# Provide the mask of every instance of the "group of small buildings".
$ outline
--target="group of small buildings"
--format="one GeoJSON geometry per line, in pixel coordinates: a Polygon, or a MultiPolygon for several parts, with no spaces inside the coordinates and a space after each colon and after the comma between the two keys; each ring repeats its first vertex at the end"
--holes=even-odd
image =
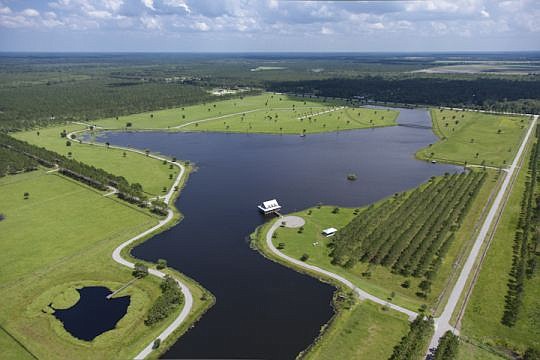
{"type": "MultiPolygon", "coordinates": [[[[260,205],[258,207],[259,211],[265,214],[269,214],[273,213],[279,215],[279,211],[283,207],[281,207],[276,199],[270,199],[272,200],[265,201],[260,205]]],[[[327,236],[325,237],[330,237],[336,234],[337,230],[336,228],[331,227],[326,229],[322,230],[322,235],[327,236]]]]}

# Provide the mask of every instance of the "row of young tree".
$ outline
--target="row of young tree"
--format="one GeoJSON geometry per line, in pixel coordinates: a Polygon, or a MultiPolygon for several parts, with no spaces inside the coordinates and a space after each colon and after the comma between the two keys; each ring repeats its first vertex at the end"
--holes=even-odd
{"type": "Polygon", "coordinates": [[[50,168],[57,166],[60,173],[100,190],[106,190],[108,186],[112,186],[118,190],[118,197],[130,202],[143,205],[146,197],[140,184],[136,183],[130,184],[125,178],[111,174],[102,169],[91,166],[73,159],[68,158],[52,151],[32,145],[28,143],[14,138],[4,133],[0,133],[0,147],[11,153],[16,153],[17,159],[22,156],[27,158],[34,162],[50,168]]]}
{"type": "Polygon", "coordinates": [[[522,305],[522,299],[525,288],[526,279],[530,279],[534,276],[538,259],[538,251],[540,238],[538,232],[540,225],[540,194],[537,188],[537,184],[539,176],[538,167],[540,144],[538,137],[540,131],[540,127],[536,127],[536,142],[531,152],[528,169],[529,173],[524,192],[522,198],[520,216],[514,236],[513,253],[513,259],[509,277],[507,294],[505,298],[505,309],[501,322],[505,325],[510,327],[514,326],[518,318],[519,312],[522,305]]]}
{"type": "Polygon", "coordinates": [[[452,79],[441,77],[387,78],[380,76],[368,76],[351,79],[333,78],[334,79],[273,82],[268,82],[267,87],[272,91],[302,94],[312,94],[325,97],[354,98],[372,99],[381,102],[434,105],[439,106],[450,106],[480,108],[484,108],[496,110],[508,110],[531,113],[538,113],[540,109],[540,103],[534,100],[540,99],[540,82],[536,81],[509,79],[477,78],[468,80],[460,79],[452,79]]]}
{"type": "MultiPolygon", "coordinates": [[[[372,206],[363,211],[333,238],[331,255],[333,263],[348,267],[352,267],[359,261],[391,267],[393,272],[407,276],[412,275],[416,277],[426,276],[429,280],[435,275],[447,250],[469,207],[485,178],[485,172],[465,172],[458,174],[447,174],[440,178],[432,177],[426,185],[408,193],[398,194],[377,206],[372,206]]],[[[428,282],[424,287],[430,287],[428,282]]]]}
{"type": "Polygon", "coordinates": [[[411,322],[409,331],[394,348],[389,360],[405,360],[418,359],[422,358],[426,351],[429,341],[434,329],[434,322],[431,317],[425,318],[421,316],[417,316],[415,320],[411,322]]]}
{"type": "Polygon", "coordinates": [[[33,159],[16,152],[4,147],[0,147],[0,178],[7,175],[30,171],[37,169],[38,162],[33,159]]]}
{"type": "Polygon", "coordinates": [[[150,309],[144,322],[148,326],[154,325],[165,318],[183,303],[184,298],[180,288],[174,279],[167,275],[163,280],[160,286],[162,294],[158,297],[150,309]]]}

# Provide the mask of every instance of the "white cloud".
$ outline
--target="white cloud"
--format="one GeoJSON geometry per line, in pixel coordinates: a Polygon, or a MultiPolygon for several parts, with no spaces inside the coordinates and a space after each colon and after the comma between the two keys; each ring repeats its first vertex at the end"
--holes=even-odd
{"type": "Polygon", "coordinates": [[[330,35],[334,34],[334,31],[330,28],[326,26],[323,26],[320,31],[321,34],[326,35],[330,35]]]}
{"type": "Polygon", "coordinates": [[[10,8],[6,6],[2,7],[0,7],[0,14],[11,14],[12,12],[10,8]]]}
{"type": "Polygon", "coordinates": [[[193,28],[200,31],[206,31],[210,30],[210,27],[204,22],[196,22],[193,24],[193,28]]]}
{"type": "Polygon", "coordinates": [[[185,10],[187,13],[191,13],[191,9],[184,0],[164,0],[163,3],[168,6],[177,8],[181,8],[185,10]]]}
{"type": "Polygon", "coordinates": [[[379,22],[375,23],[373,23],[368,25],[368,26],[370,29],[379,30],[385,29],[385,25],[383,23],[379,22]]]}
{"type": "Polygon", "coordinates": [[[488,18],[490,17],[490,13],[488,12],[484,9],[482,9],[480,13],[483,16],[481,17],[488,18]]]}
{"type": "Polygon", "coordinates": [[[156,10],[154,6],[154,0],[141,0],[141,1],[144,5],[145,6],[150,9],[155,11],[156,10]]]}
{"type": "Polygon", "coordinates": [[[106,8],[114,12],[118,11],[120,8],[124,3],[124,1],[122,0],[102,0],[102,2],[105,7],[106,8]]]}
{"type": "Polygon", "coordinates": [[[143,24],[146,29],[153,30],[161,30],[162,28],[162,24],[159,18],[155,16],[144,16],[140,17],[141,24],[143,24]]]}
{"type": "Polygon", "coordinates": [[[39,16],[39,12],[38,11],[34,9],[29,8],[24,10],[20,13],[24,16],[32,17],[36,17],[39,16]]]}

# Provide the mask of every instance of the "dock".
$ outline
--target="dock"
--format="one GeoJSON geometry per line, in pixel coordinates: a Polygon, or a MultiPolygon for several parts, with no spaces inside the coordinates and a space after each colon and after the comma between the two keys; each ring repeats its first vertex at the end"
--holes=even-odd
{"type": "Polygon", "coordinates": [[[122,286],[118,289],[111,293],[112,294],[107,295],[106,299],[108,300],[110,299],[120,292],[126,288],[130,285],[137,280],[139,279],[135,278],[134,278],[127,283],[122,286]]]}

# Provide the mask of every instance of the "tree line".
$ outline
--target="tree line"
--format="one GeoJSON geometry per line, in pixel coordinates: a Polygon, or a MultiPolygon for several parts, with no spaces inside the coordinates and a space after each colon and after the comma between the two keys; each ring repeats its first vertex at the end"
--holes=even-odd
{"type": "Polygon", "coordinates": [[[153,325],[164,319],[178,307],[183,303],[184,299],[182,292],[176,281],[171,277],[167,275],[160,284],[161,294],[153,304],[149,311],[145,320],[144,321],[147,326],[153,325]]]}
{"type": "Polygon", "coordinates": [[[416,319],[410,323],[410,327],[409,331],[394,348],[389,360],[400,360],[423,359],[429,341],[434,329],[434,323],[432,317],[425,318],[421,315],[416,317],[416,319]]]}
{"type": "Polygon", "coordinates": [[[509,275],[509,280],[507,286],[507,293],[505,299],[505,309],[501,320],[502,324],[510,327],[514,326],[518,318],[519,312],[522,305],[522,299],[525,288],[526,279],[530,279],[534,276],[537,264],[538,252],[540,238],[538,232],[540,225],[540,195],[537,186],[537,182],[540,175],[538,171],[538,166],[540,147],[540,143],[538,137],[540,131],[540,127],[536,127],[536,141],[531,152],[528,168],[528,177],[522,197],[520,215],[514,236],[512,266],[509,275]]]}
{"type": "Polygon", "coordinates": [[[4,147],[0,147],[0,178],[7,175],[36,170],[38,166],[38,162],[33,159],[16,152],[4,147]]]}
{"type": "MultiPolygon", "coordinates": [[[[124,177],[111,174],[100,168],[95,167],[73,159],[68,158],[52,151],[32,145],[26,142],[14,138],[6,134],[0,133],[0,148],[14,155],[10,158],[17,159],[24,157],[30,160],[33,164],[40,164],[49,168],[58,167],[58,171],[62,174],[102,191],[107,190],[107,186],[112,186],[118,190],[117,196],[127,201],[138,204],[143,205],[146,198],[141,185],[137,183],[129,183],[124,177]]],[[[0,165],[3,167],[11,167],[22,165],[22,160],[6,162],[7,165],[0,165]]]]}
{"type": "Polygon", "coordinates": [[[459,337],[455,335],[450,331],[448,331],[440,338],[439,343],[435,352],[432,359],[435,360],[452,360],[457,358],[459,347],[459,337]]]}
{"type": "Polygon", "coordinates": [[[391,268],[393,272],[406,276],[423,277],[427,278],[420,285],[425,296],[430,291],[431,281],[435,276],[450,245],[454,238],[454,234],[461,224],[474,198],[485,178],[485,172],[470,171],[457,174],[447,174],[439,178],[433,177],[424,185],[408,193],[397,194],[379,205],[369,207],[360,213],[335,236],[331,244],[332,263],[351,268],[359,261],[382,265],[391,268]]]}
{"type": "Polygon", "coordinates": [[[439,77],[393,78],[387,78],[380,76],[368,76],[351,79],[338,78],[319,80],[268,82],[267,88],[272,91],[302,94],[311,94],[324,97],[371,99],[380,102],[415,104],[443,106],[481,108],[532,113],[538,113],[540,109],[540,82],[527,80],[507,79],[477,78],[468,80],[464,79],[452,79],[439,77]]]}

